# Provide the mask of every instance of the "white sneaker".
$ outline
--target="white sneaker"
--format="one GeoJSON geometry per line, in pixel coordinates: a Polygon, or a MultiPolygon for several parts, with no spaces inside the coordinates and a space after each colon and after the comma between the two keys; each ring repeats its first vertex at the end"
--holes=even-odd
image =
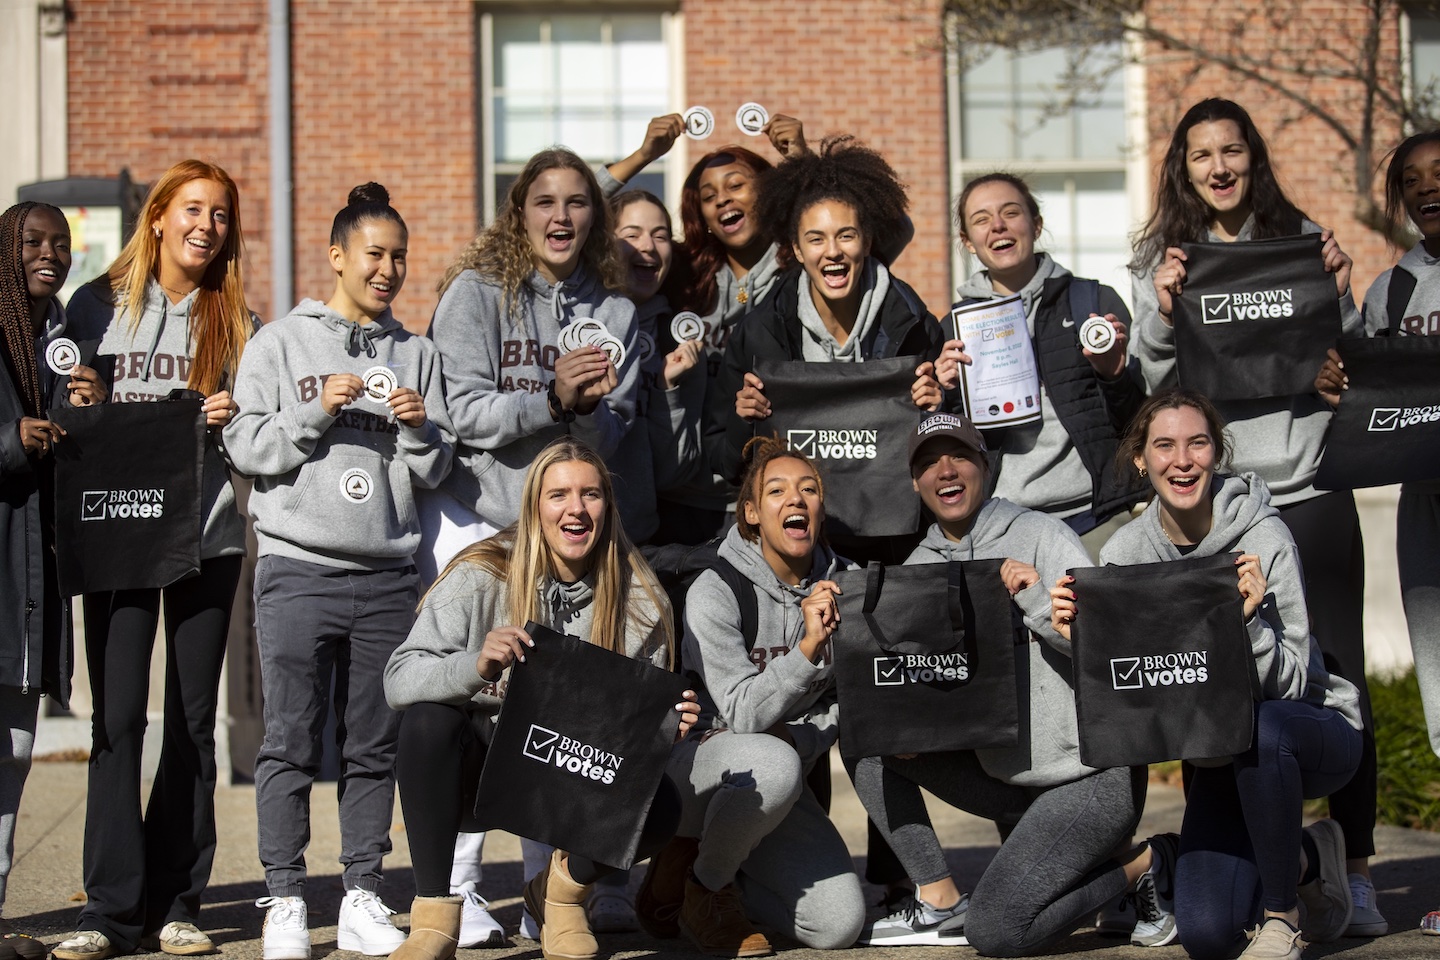
{"type": "Polygon", "coordinates": [[[276,897],[272,896],[256,900],[256,906],[267,910],[262,935],[262,960],[309,960],[311,952],[307,905],[302,897],[276,897]]]}
{"type": "Polygon", "coordinates": [[[341,905],[337,933],[338,949],[359,952],[368,956],[388,956],[406,941],[406,934],[395,927],[389,917],[396,912],[387,906],[374,892],[358,888],[348,891],[341,905]]]}
{"type": "Polygon", "coordinates": [[[522,906],[522,913],[517,935],[535,941],[540,941],[540,929],[539,925],[531,915],[528,908],[522,906]]]}
{"type": "Polygon", "coordinates": [[[491,947],[507,946],[502,926],[488,913],[488,902],[474,890],[466,889],[457,893],[462,899],[461,924],[458,947],[462,948],[491,947]]]}

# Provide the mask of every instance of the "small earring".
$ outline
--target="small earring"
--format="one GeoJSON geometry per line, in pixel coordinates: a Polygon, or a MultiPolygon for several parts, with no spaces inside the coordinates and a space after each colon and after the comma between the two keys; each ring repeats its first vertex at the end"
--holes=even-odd
{"type": "Polygon", "coordinates": [[[1139,469],[1139,474],[1140,478],[1145,479],[1148,475],[1147,470],[1143,467],[1139,469]]]}
{"type": "Polygon", "coordinates": [[[162,236],[162,231],[158,228],[153,228],[154,235],[156,239],[160,239],[162,236]]]}

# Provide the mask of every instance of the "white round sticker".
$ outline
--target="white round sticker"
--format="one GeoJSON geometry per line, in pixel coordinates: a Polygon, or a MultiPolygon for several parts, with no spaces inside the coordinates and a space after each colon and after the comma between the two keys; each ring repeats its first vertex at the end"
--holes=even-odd
{"type": "Polygon", "coordinates": [[[1081,324],[1079,335],[1082,344],[1093,354],[1103,354],[1109,351],[1116,341],[1116,333],[1111,323],[1103,317],[1093,315],[1081,324]]]}
{"type": "Polygon", "coordinates": [[[678,344],[689,341],[703,339],[705,332],[704,323],[696,313],[689,311],[685,311],[675,315],[672,320],[670,328],[672,336],[678,344]]]}
{"type": "Polygon", "coordinates": [[[656,349],[655,338],[648,332],[642,330],[638,331],[637,346],[640,364],[646,364],[655,353],[656,349]]]}
{"type": "Polygon", "coordinates": [[[397,387],[397,380],[392,370],[383,366],[376,366],[369,369],[362,375],[365,397],[378,404],[385,405],[390,395],[397,387]]]}
{"type": "Polygon", "coordinates": [[[706,107],[697,105],[687,109],[683,115],[684,131],[686,136],[695,140],[702,140],[708,138],[714,130],[714,117],[711,111],[706,107]]]}
{"type": "Polygon", "coordinates": [[[751,136],[758,136],[763,133],[764,127],[769,121],[769,114],[765,107],[756,102],[747,102],[738,109],[736,115],[736,124],[742,131],[751,136]]]}
{"type": "Polygon", "coordinates": [[[599,347],[617,370],[625,362],[626,352],[622,341],[606,333],[592,342],[594,346],[599,347]]]}
{"type": "Polygon", "coordinates": [[[573,324],[561,328],[557,338],[557,343],[561,353],[569,353],[576,349],[578,344],[574,336],[575,330],[573,324]]]}
{"type": "Polygon", "coordinates": [[[72,339],[65,337],[59,337],[48,344],[45,353],[46,363],[52,371],[59,375],[67,375],[79,364],[80,352],[78,345],[72,339]]]}
{"type": "Polygon", "coordinates": [[[365,503],[372,497],[374,486],[372,478],[363,468],[350,468],[341,477],[341,492],[344,498],[352,503],[361,504],[365,503]]]}

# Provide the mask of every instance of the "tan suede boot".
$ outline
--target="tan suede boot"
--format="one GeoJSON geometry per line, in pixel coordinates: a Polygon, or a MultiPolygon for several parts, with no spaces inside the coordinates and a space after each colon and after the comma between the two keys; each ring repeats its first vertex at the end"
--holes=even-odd
{"type": "Polygon", "coordinates": [[[636,918],[643,930],[656,939],[671,939],[680,936],[679,913],[684,900],[686,879],[698,855],[699,839],[676,836],[651,860],[636,900],[636,918]]]}
{"type": "Polygon", "coordinates": [[[412,901],[409,933],[404,943],[390,955],[390,960],[451,960],[455,955],[460,931],[462,898],[458,896],[441,897],[417,897],[412,901]]]}
{"type": "Polygon", "coordinates": [[[684,900],[679,916],[679,927],[701,952],[712,957],[743,958],[766,956],[773,952],[768,939],[754,927],[745,914],[739,891],[733,883],[717,891],[711,891],[698,882],[692,872],[686,880],[684,900]]]}
{"type": "Polygon", "coordinates": [[[576,883],[565,869],[562,850],[553,851],[548,867],[535,876],[525,887],[524,898],[527,908],[541,929],[540,941],[542,953],[547,960],[594,960],[598,952],[598,945],[590,929],[584,903],[591,886],[576,883]]]}

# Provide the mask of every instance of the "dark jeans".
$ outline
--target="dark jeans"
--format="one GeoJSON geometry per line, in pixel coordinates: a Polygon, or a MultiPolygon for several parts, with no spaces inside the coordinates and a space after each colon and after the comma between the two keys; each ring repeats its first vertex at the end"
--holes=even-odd
{"type": "Polygon", "coordinates": [[[134,950],[142,937],[172,920],[196,923],[215,852],[214,794],[216,778],[214,733],[219,679],[242,557],[230,556],[203,561],[200,574],[166,588],[87,595],[84,599],[86,650],[94,705],[84,849],[84,876],[87,899],[77,929],[101,931],[125,954],[134,950]],[[166,624],[166,678],[163,740],[160,761],[143,818],[139,803],[150,662],[162,597],[166,624]]]}
{"type": "MultiPolygon", "coordinates": [[[[476,793],[493,727],[491,719],[464,706],[420,702],[407,708],[402,715],[396,772],[418,897],[448,897],[456,833],[480,830],[473,818],[476,793]]],[[[668,777],[662,780],[645,822],[635,857],[636,862],[658,853],[674,834],[680,820],[680,797],[668,777]]],[[[568,868],[576,883],[588,884],[616,872],[618,868],[570,854],[568,868]]]]}
{"type": "Polygon", "coordinates": [[[1190,780],[1175,880],[1176,917],[1182,943],[1190,955],[1200,960],[1233,956],[1244,942],[1244,930],[1258,922],[1262,909],[1283,913],[1296,905],[1303,799],[1332,796],[1352,777],[1361,757],[1361,735],[1336,711],[1295,701],[1273,700],[1256,704],[1256,728],[1250,750],[1221,767],[1195,767],[1190,780]]]}

